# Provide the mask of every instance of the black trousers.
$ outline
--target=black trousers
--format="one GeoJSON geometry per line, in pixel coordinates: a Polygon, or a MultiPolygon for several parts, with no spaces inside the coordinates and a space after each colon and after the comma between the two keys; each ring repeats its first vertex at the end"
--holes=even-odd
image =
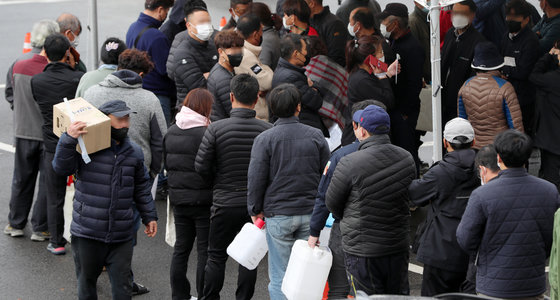
{"type": "Polygon", "coordinates": [[[76,274],[78,281],[78,299],[83,300],[93,300],[97,299],[97,290],[96,286],[97,280],[102,271],[104,265],[106,266],[111,284],[113,300],[128,300],[132,298],[132,282],[131,265],[133,249],[133,244],[132,240],[119,243],[105,243],[90,239],[73,236],[71,243],[75,265],[76,274]]]}
{"type": "MultiPolygon", "coordinates": [[[[223,286],[225,273],[225,268],[228,257],[226,250],[244,224],[251,221],[246,207],[214,207],[212,208],[208,248],[208,258],[205,269],[204,286],[204,292],[201,300],[209,300],[220,299],[220,292],[223,286]]],[[[254,293],[255,285],[257,277],[257,269],[251,271],[239,264],[236,297],[237,300],[246,299],[251,299],[254,293]]],[[[228,299],[233,298],[228,295],[228,299]]]]}
{"type": "Polygon", "coordinates": [[[379,257],[360,257],[345,253],[345,261],[351,288],[354,292],[361,290],[365,292],[369,295],[380,294],[409,295],[408,269],[409,253],[405,252],[379,257]]]}
{"type": "Polygon", "coordinates": [[[434,296],[439,294],[448,293],[452,293],[461,292],[461,287],[466,278],[466,270],[463,272],[454,272],[445,270],[432,266],[428,265],[424,265],[423,270],[423,275],[421,293],[422,296],[434,296]]]}
{"type": "Polygon", "coordinates": [[[327,297],[330,299],[346,299],[350,291],[350,287],[347,276],[344,257],[344,253],[342,247],[342,237],[339,222],[335,222],[332,226],[328,245],[332,253],[333,257],[332,265],[328,277],[329,292],[327,297]]]}
{"type": "Polygon", "coordinates": [[[67,176],[61,176],[54,172],[52,165],[52,162],[54,158],[54,153],[46,151],[44,151],[43,170],[45,176],[47,204],[48,228],[51,235],[50,243],[55,247],[62,247],[67,243],[63,236],[64,230],[64,212],[63,210],[66,192],[67,176]]]}
{"type": "Polygon", "coordinates": [[[408,151],[412,156],[415,162],[417,173],[419,172],[420,161],[418,153],[419,145],[420,145],[418,141],[420,137],[419,132],[416,131],[416,127],[418,118],[418,114],[409,116],[405,120],[400,111],[394,111],[390,114],[391,122],[391,139],[393,144],[402,148],[408,151]]]}
{"type": "Polygon", "coordinates": [[[205,266],[207,259],[208,238],[210,225],[210,206],[174,206],[173,211],[175,220],[176,238],[171,264],[170,273],[172,295],[172,299],[181,300],[191,298],[191,286],[186,275],[188,267],[188,260],[196,238],[197,244],[196,292],[199,298],[203,294],[205,266]]]}
{"type": "MultiPolygon", "coordinates": [[[[14,167],[10,202],[9,206],[10,210],[8,218],[10,224],[13,228],[22,229],[26,226],[32,206],[37,178],[40,170],[43,153],[43,142],[35,140],[16,138],[15,145],[14,167]]],[[[47,216],[47,203],[45,177],[42,171],[39,180],[39,189],[37,195],[37,199],[34,204],[31,219],[32,228],[34,232],[48,231],[47,216]]]]}
{"type": "Polygon", "coordinates": [[[539,177],[540,177],[554,184],[560,190],[560,156],[542,149],[541,150],[541,167],[539,173],[539,177]]]}

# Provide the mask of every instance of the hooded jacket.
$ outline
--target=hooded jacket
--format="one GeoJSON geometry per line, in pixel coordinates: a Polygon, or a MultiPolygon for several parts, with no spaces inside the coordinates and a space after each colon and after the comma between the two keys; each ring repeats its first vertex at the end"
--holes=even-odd
{"type": "Polygon", "coordinates": [[[76,98],[84,96],[86,90],[102,81],[110,74],[117,71],[118,65],[110,65],[104,64],[96,70],[85,73],[80,80],[76,93],[76,98]]]}
{"type": "Polygon", "coordinates": [[[108,101],[117,99],[125,102],[136,113],[130,115],[130,123],[129,136],[131,140],[140,146],[144,154],[146,166],[153,178],[161,170],[163,159],[163,137],[167,130],[165,119],[160,103],[157,97],[151,92],[142,88],[142,78],[135,72],[128,70],[121,70],[108,75],[103,81],[87,90],[84,95],[84,99],[90,102],[94,106],[98,107],[108,101]]]}
{"type": "Polygon", "coordinates": [[[235,73],[228,70],[218,63],[216,63],[210,72],[207,83],[209,92],[211,92],[214,97],[214,101],[212,106],[212,110],[210,119],[213,121],[229,118],[232,107],[230,95],[230,81],[235,75],[235,73]]]}
{"type": "Polygon", "coordinates": [[[344,157],[338,162],[326,195],[326,206],[336,219],[341,219],[340,226],[344,253],[362,257],[379,257],[408,251],[409,245],[408,241],[409,219],[410,214],[408,206],[408,187],[416,175],[415,163],[410,153],[402,148],[392,145],[388,135],[375,135],[361,142],[357,151],[344,157]]]}
{"type": "Polygon", "coordinates": [[[479,182],[474,165],[475,151],[471,149],[448,152],[441,161],[433,165],[423,178],[414,180],[408,189],[411,202],[418,206],[429,206],[423,233],[420,240],[420,244],[417,255],[417,260],[427,265],[454,272],[466,272],[469,261],[469,256],[459,246],[456,239],[456,229],[460,222],[472,190],[479,186],[479,182]]]}
{"type": "Polygon", "coordinates": [[[157,221],[157,214],[146,169],[143,162],[141,149],[127,138],[118,146],[112,139],[112,146],[91,155],[91,160],[90,164],[85,164],[76,149],[78,140],[65,133],[60,138],[52,164],[55,172],[63,177],[75,174],[76,178],[75,186],[76,190],[73,205],[72,221],[70,231],[73,236],[91,239],[105,243],[117,243],[131,240],[135,234],[134,229],[136,225],[135,208],[139,211],[143,223],[147,224],[152,221],[157,221]]]}
{"type": "Polygon", "coordinates": [[[209,72],[218,61],[218,54],[212,38],[207,42],[199,42],[195,40],[185,31],[176,35],[173,41],[166,65],[167,69],[168,75],[175,83],[177,91],[177,99],[178,103],[182,103],[189,91],[198,88],[206,88],[207,81],[203,74],[209,72]]]}
{"type": "Polygon", "coordinates": [[[170,204],[175,205],[202,206],[208,206],[212,204],[212,186],[211,181],[205,179],[196,172],[195,167],[195,160],[201,142],[209,122],[207,118],[184,106],[176,116],[176,123],[170,127],[164,139],[164,160],[168,178],[169,196],[170,204]]]}
{"type": "Polygon", "coordinates": [[[500,77],[499,71],[491,71],[483,73],[479,73],[465,82],[458,95],[458,113],[459,117],[469,120],[475,132],[476,139],[475,148],[479,149],[491,143],[497,134],[508,129],[515,129],[524,132],[521,111],[514,88],[510,83],[500,77]]]}

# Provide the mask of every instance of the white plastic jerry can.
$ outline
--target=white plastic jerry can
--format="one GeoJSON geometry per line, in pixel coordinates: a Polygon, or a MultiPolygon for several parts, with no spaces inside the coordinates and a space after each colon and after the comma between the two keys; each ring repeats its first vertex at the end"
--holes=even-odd
{"type": "Polygon", "coordinates": [[[241,230],[236,236],[231,244],[228,246],[227,251],[228,255],[230,256],[241,265],[250,270],[254,270],[259,264],[262,259],[267,253],[268,249],[264,227],[265,222],[260,218],[255,221],[255,224],[250,223],[246,223],[241,230]]]}
{"type": "Polygon", "coordinates": [[[321,300],[328,276],[332,263],[332,252],[325,246],[311,248],[306,240],[297,240],[293,246],[288,265],[284,276],[281,290],[288,300],[312,300],[314,299],[321,300]]]}

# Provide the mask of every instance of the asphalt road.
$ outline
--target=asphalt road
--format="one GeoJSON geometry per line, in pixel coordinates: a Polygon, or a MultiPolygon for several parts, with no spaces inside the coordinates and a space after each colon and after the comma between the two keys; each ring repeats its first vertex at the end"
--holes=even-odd
{"type": "MultiPolygon", "coordinates": [[[[13,238],[0,234],[0,299],[75,299],[77,295],[73,260],[71,250],[65,256],[54,256],[46,251],[47,243],[29,241],[30,229],[26,228],[24,238],[13,238]]],[[[6,71],[16,57],[20,56],[24,35],[30,30],[33,23],[44,18],[55,19],[61,12],[71,12],[81,19],[84,30],[81,36],[81,43],[78,49],[84,58],[88,58],[88,0],[0,0],[1,39],[0,48],[0,92],[3,98],[6,71]]],[[[152,239],[140,234],[133,260],[133,267],[136,281],[145,285],[152,290],[149,294],[137,297],[137,299],[169,299],[171,295],[169,280],[169,273],[172,250],[164,241],[164,226],[166,218],[166,208],[164,203],[158,201],[157,206],[160,219],[158,235],[152,239]]],[[[127,28],[137,17],[143,6],[143,0],[114,0],[98,2],[100,44],[105,38],[115,36],[124,39],[127,28]]],[[[8,105],[0,102],[0,181],[0,227],[4,227],[7,221],[9,199],[13,168],[13,155],[6,146],[13,144],[12,113],[8,105]]],[[[225,285],[222,291],[222,299],[232,299],[235,291],[237,264],[230,259],[227,266],[225,285]]],[[[266,259],[261,264],[254,299],[268,299],[267,285],[268,281],[266,259]]],[[[227,16],[228,0],[207,0],[209,8],[216,28],[221,16],[227,16]]],[[[99,299],[110,299],[110,286],[107,275],[103,273],[98,281],[99,299]]],[[[409,273],[411,291],[413,295],[419,295],[421,276],[413,272],[409,273]]],[[[196,256],[192,253],[188,277],[193,281],[196,256]]],[[[423,148],[420,153],[423,160],[430,161],[430,148],[423,148]]],[[[336,0],[326,0],[333,10],[337,7],[336,0]]],[[[273,9],[275,1],[265,0],[273,9]]],[[[390,1],[381,0],[382,7],[390,1]]],[[[418,264],[412,256],[411,263],[418,264]]]]}

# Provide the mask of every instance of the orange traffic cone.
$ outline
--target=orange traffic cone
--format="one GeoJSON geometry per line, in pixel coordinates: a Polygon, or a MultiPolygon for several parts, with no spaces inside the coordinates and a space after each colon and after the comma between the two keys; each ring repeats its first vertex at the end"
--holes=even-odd
{"type": "Polygon", "coordinates": [[[30,52],[32,49],[30,38],[31,36],[30,32],[27,32],[25,36],[24,44],[23,45],[23,52],[24,54],[30,52]]]}
{"type": "Polygon", "coordinates": [[[220,31],[225,27],[227,23],[227,19],[224,17],[222,17],[220,23],[219,31],[220,29],[220,31]]]}

